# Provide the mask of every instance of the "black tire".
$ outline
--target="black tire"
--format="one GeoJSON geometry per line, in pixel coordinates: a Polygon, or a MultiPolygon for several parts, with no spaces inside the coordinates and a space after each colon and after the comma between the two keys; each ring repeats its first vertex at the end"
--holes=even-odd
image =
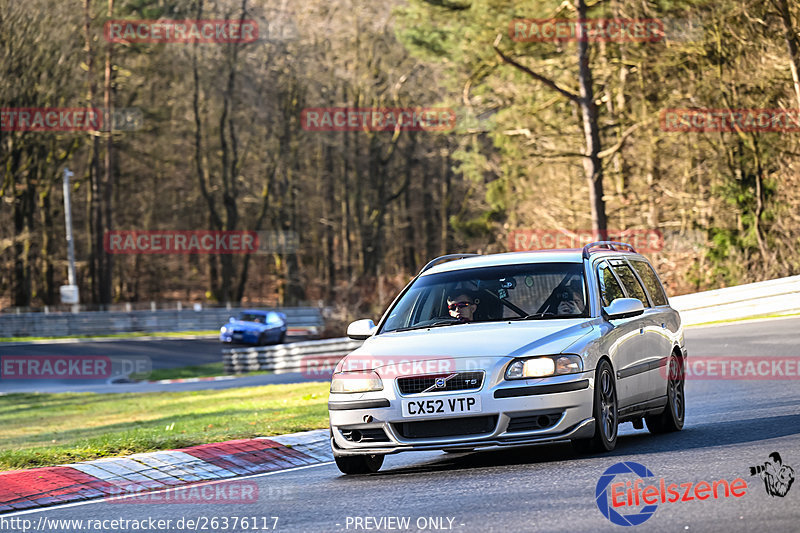
{"type": "Polygon", "coordinates": [[[259,346],[263,346],[268,344],[268,336],[266,332],[262,332],[259,336],[258,340],[258,344],[259,346]]]}
{"type": "Polygon", "coordinates": [[[613,370],[609,362],[603,358],[598,365],[596,371],[594,392],[593,413],[595,421],[595,428],[594,437],[587,439],[573,439],[572,443],[575,450],[582,453],[605,452],[613,450],[616,446],[619,422],[618,413],[618,403],[613,370]]]}
{"type": "Polygon", "coordinates": [[[667,404],[661,414],[644,417],[649,433],[656,434],[679,431],[684,427],[685,413],[685,380],[683,359],[672,353],[668,361],[667,388],[667,404]]]}
{"type": "Polygon", "coordinates": [[[335,461],[337,466],[342,473],[349,475],[354,475],[376,473],[382,466],[384,459],[384,455],[356,455],[354,456],[334,456],[335,461]]]}
{"type": "Polygon", "coordinates": [[[280,336],[277,342],[277,344],[284,344],[286,339],[286,332],[283,332],[280,336]]]}

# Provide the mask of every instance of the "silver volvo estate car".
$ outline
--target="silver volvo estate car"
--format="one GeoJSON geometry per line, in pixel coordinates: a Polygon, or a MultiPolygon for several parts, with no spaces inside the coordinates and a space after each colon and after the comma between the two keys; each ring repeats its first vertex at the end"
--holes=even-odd
{"type": "Polygon", "coordinates": [[[440,257],[428,263],[395,299],[377,325],[370,320],[359,320],[349,325],[347,335],[366,342],[336,365],[331,384],[329,403],[332,450],[339,469],[346,474],[378,472],[386,454],[417,450],[466,451],[483,447],[569,441],[581,452],[607,452],[615,448],[619,423],[633,422],[634,427],[656,433],[680,430],[684,425],[685,404],[683,366],[687,356],[679,313],[670,307],[664,289],[653,267],[628,244],[602,240],[580,249],[521,252],[490,255],[460,254],[440,257]]]}

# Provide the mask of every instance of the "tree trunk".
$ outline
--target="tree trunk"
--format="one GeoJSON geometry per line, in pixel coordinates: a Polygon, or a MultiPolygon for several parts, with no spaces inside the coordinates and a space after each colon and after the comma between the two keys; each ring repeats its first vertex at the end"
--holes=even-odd
{"type": "Polygon", "coordinates": [[[442,169],[440,178],[441,182],[440,195],[439,221],[440,247],[440,255],[444,255],[448,253],[449,247],[449,226],[450,204],[450,191],[451,169],[450,152],[448,151],[446,155],[441,158],[442,169]]]}
{"type": "MultiPolygon", "coordinates": [[[[30,307],[32,297],[30,259],[32,218],[34,190],[30,175],[31,169],[24,172],[25,180],[23,187],[14,192],[13,212],[14,226],[14,237],[13,246],[14,268],[13,305],[17,307],[30,307]]],[[[17,163],[12,168],[18,169],[21,157],[19,153],[13,152],[17,163]]]]}
{"type": "MultiPolygon", "coordinates": [[[[599,154],[601,150],[597,108],[595,102],[592,72],[589,61],[588,39],[578,39],[579,80],[580,96],[579,104],[581,111],[585,140],[585,156],[583,160],[584,173],[589,189],[589,197],[591,210],[592,230],[597,235],[603,235],[607,229],[607,224],[603,191],[603,173],[602,164],[599,154]]],[[[587,8],[585,0],[574,0],[579,20],[587,20],[587,8]]]]}
{"type": "Polygon", "coordinates": [[[325,296],[328,301],[331,301],[334,295],[334,289],[336,282],[336,268],[334,238],[335,229],[333,221],[335,209],[335,198],[334,179],[335,171],[333,157],[333,149],[330,145],[325,147],[325,171],[323,172],[324,192],[322,200],[323,216],[323,225],[322,229],[323,233],[324,251],[322,255],[325,259],[323,267],[326,268],[325,277],[326,281],[325,296]]]}
{"type": "Polygon", "coordinates": [[[414,211],[413,207],[414,202],[411,197],[411,188],[407,187],[403,195],[402,214],[398,214],[398,219],[401,219],[403,228],[402,249],[403,267],[405,271],[412,272],[417,268],[418,264],[415,252],[415,242],[414,211]]]}
{"type": "MultiPolygon", "coordinates": [[[[103,245],[104,222],[103,217],[103,198],[104,186],[100,170],[100,131],[91,131],[90,173],[91,193],[91,250],[90,255],[93,274],[93,300],[102,305],[110,304],[110,279],[106,277],[106,254],[103,245]]],[[[91,19],[91,13],[92,5],[91,0],[84,0],[84,26],[88,89],[87,94],[87,103],[90,108],[95,109],[96,80],[94,74],[94,59],[92,42],[91,19]]]]}
{"type": "MultiPolygon", "coordinates": [[[[111,130],[113,123],[112,80],[112,65],[113,43],[109,39],[106,46],[104,93],[104,109],[105,119],[112,121],[106,128],[106,148],[104,162],[104,221],[105,231],[113,230],[112,219],[112,191],[114,183],[113,172],[113,134],[111,130]]],[[[105,295],[104,303],[110,303],[112,299],[112,273],[113,269],[112,256],[103,250],[104,259],[102,276],[105,295]]],[[[108,0],[108,9],[107,14],[109,20],[113,15],[114,0],[108,0]]]]}
{"type": "Polygon", "coordinates": [[[792,23],[788,0],[774,0],[780,14],[783,23],[790,63],[790,67],[792,75],[795,94],[797,99],[798,109],[800,109],[800,43],[798,40],[797,34],[792,23]]]}
{"type": "MultiPolygon", "coordinates": [[[[51,196],[54,180],[50,177],[54,171],[43,164],[42,173],[50,173],[47,178],[43,179],[42,189],[38,196],[38,205],[40,213],[42,227],[41,232],[41,292],[40,297],[45,305],[53,305],[57,303],[54,276],[53,260],[54,252],[54,224],[51,203],[51,196]]],[[[43,163],[46,158],[42,158],[43,163]]]]}

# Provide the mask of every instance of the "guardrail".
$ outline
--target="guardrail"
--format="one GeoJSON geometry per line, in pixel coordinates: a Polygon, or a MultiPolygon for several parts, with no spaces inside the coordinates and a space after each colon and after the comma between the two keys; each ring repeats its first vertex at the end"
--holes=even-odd
{"type": "Polygon", "coordinates": [[[286,344],[276,346],[227,349],[223,350],[223,362],[226,373],[238,373],[262,370],[278,373],[301,372],[311,377],[316,376],[327,379],[336,363],[343,357],[362,345],[363,341],[346,338],[337,338],[314,341],[309,341],[286,344]]]}
{"type": "MultiPolygon", "coordinates": [[[[237,315],[242,308],[212,308],[199,310],[187,309],[178,310],[85,312],[75,313],[34,313],[4,314],[0,315],[0,337],[49,337],[75,335],[101,335],[134,332],[160,332],[218,330],[232,316],[237,315]]],[[[290,334],[302,333],[313,336],[322,332],[324,321],[321,309],[316,307],[275,308],[287,316],[287,324],[290,334]]]]}
{"type": "Polygon", "coordinates": [[[716,321],[721,321],[800,311],[800,275],[784,278],[754,283],[673,297],[669,299],[670,305],[680,312],[683,325],[690,325],[716,321]]]}

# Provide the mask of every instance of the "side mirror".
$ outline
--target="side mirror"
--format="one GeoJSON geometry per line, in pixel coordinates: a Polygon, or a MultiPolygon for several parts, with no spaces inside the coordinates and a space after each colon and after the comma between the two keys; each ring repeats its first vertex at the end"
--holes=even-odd
{"type": "Polygon", "coordinates": [[[376,327],[376,326],[372,319],[362,319],[350,323],[347,329],[347,336],[355,340],[362,340],[366,339],[372,335],[376,327]]]}
{"type": "Polygon", "coordinates": [[[644,306],[640,300],[633,298],[620,298],[613,300],[609,306],[603,308],[608,320],[620,319],[627,318],[639,315],[644,312],[644,306]]]}
{"type": "Polygon", "coordinates": [[[235,317],[230,317],[228,322],[234,322],[236,321],[235,317]]]}

